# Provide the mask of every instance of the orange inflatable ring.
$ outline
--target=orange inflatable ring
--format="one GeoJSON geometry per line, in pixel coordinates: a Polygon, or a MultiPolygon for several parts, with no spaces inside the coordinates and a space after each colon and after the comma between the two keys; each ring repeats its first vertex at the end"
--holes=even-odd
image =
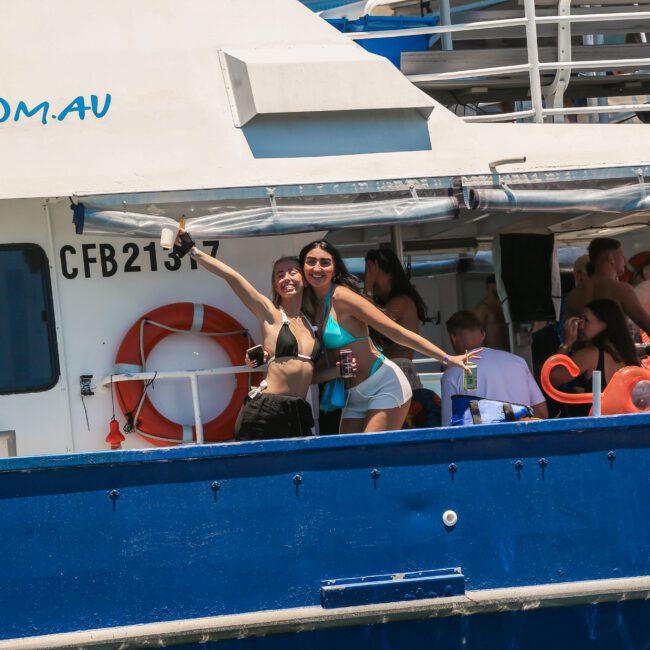
{"type": "MultiPolygon", "coordinates": [[[[601,396],[601,415],[609,415],[647,412],[646,409],[638,407],[633,401],[633,390],[639,382],[650,381],[650,358],[646,357],[641,362],[642,366],[627,366],[616,371],[607,385],[601,396]]],[[[564,355],[559,354],[551,356],[544,364],[541,373],[541,382],[543,390],[553,399],[560,402],[575,404],[582,404],[593,403],[593,393],[574,394],[562,392],[551,384],[550,375],[553,369],[558,366],[564,366],[571,376],[575,378],[580,374],[579,368],[572,359],[564,355]]]]}
{"type": "MultiPolygon", "coordinates": [[[[141,316],[128,331],[119,348],[116,357],[116,374],[137,373],[143,371],[143,364],[149,354],[158,343],[176,330],[209,333],[233,333],[213,338],[222,348],[234,366],[242,365],[250,340],[247,330],[236,320],[227,314],[211,306],[191,303],[174,303],[157,308],[141,316]]],[[[187,426],[171,421],[159,412],[144,392],[145,388],[143,381],[114,382],[119,405],[127,420],[132,419],[140,406],[134,428],[148,441],[158,446],[167,446],[196,441],[195,426],[187,426]]],[[[230,401],[224,410],[216,417],[203,425],[205,442],[215,442],[232,438],[236,419],[249,389],[249,377],[244,373],[237,373],[236,386],[230,401]]]]}

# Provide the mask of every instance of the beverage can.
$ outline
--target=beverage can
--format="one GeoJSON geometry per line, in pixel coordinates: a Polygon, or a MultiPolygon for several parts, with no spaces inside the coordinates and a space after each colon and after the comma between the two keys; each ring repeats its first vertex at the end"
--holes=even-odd
{"type": "Polygon", "coordinates": [[[478,371],[477,364],[473,363],[468,363],[466,364],[470,371],[463,371],[463,389],[467,391],[473,391],[478,389],[478,371]]]}
{"type": "Polygon", "coordinates": [[[351,349],[340,349],[339,353],[340,373],[342,378],[350,378],[355,376],[352,367],[353,353],[351,349]]]}

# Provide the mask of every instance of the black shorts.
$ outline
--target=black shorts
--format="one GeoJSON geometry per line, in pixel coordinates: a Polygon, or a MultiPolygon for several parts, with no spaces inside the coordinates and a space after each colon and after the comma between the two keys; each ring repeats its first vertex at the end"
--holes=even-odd
{"type": "Polygon", "coordinates": [[[247,399],[239,414],[235,427],[235,440],[251,440],[272,439],[311,436],[314,423],[311,406],[304,399],[281,395],[267,395],[261,394],[252,399],[247,399]]]}

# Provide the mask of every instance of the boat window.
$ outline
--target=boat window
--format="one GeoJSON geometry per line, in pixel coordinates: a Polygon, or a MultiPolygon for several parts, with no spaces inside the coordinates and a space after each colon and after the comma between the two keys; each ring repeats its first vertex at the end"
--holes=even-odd
{"type": "Polygon", "coordinates": [[[3,351],[0,355],[0,394],[43,391],[55,386],[59,376],[59,367],[48,260],[43,248],[33,244],[0,245],[0,340],[3,344],[3,351]]]}

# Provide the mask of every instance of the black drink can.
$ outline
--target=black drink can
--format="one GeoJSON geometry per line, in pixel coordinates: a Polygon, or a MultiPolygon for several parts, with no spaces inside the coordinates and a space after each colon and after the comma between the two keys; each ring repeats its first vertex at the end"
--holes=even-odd
{"type": "Polygon", "coordinates": [[[353,353],[351,349],[340,349],[339,353],[340,373],[342,378],[350,378],[355,376],[352,369],[353,353]]]}

